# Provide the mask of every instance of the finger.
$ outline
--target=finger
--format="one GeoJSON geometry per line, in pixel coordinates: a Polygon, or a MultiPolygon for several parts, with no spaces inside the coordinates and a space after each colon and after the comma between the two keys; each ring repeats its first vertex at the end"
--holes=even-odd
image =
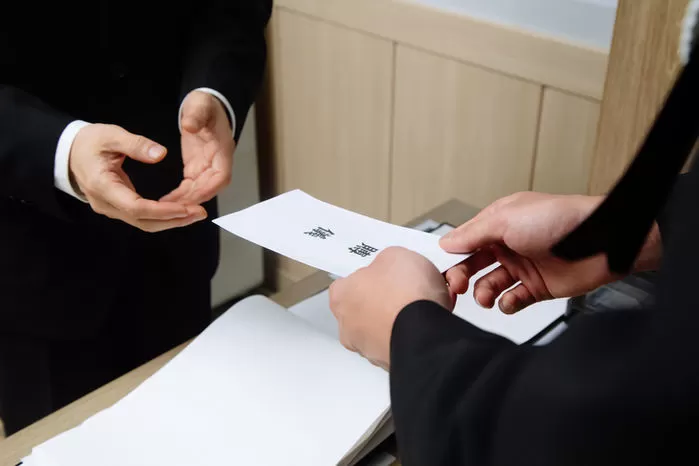
{"type": "Polygon", "coordinates": [[[452,313],[456,305],[458,297],[458,294],[454,292],[454,291],[450,289],[449,291],[449,295],[451,302],[451,311],[452,313]]]}
{"type": "Polygon", "coordinates": [[[503,294],[503,295],[499,300],[498,304],[501,311],[506,314],[513,314],[537,302],[535,297],[523,283],[520,284],[503,294]]]}
{"type": "Polygon", "coordinates": [[[496,245],[491,248],[496,259],[503,267],[507,269],[515,280],[524,283],[528,290],[532,292],[537,301],[548,299],[552,297],[543,278],[534,264],[528,259],[515,253],[507,247],[500,245],[496,245]]]}
{"type": "Polygon", "coordinates": [[[337,314],[339,305],[339,301],[342,294],[342,290],[344,285],[345,278],[338,278],[331,283],[328,290],[328,300],[331,311],[337,320],[337,314]]]}
{"type": "Polygon", "coordinates": [[[389,364],[386,362],[374,359],[371,359],[367,358],[368,361],[373,365],[382,369],[386,371],[389,371],[389,364]]]}
{"type": "Polygon", "coordinates": [[[197,215],[201,216],[206,214],[205,210],[200,206],[186,206],[180,203],[168,202],[161,202],[144,199],[134,191],[120,183],[109,183],[108,187],[102,191],[102,199],[116,210],[119,218],[130,223],[134,220],[167,220],[180,218],[184,218],[190,215],[197,215]]]}
{"type": "Polygon", "coordinates": [[[445,272],[445,277],[449,287],[450,292],[457,294],[464,294],[468,289],[468,284],[469,280],[466,271],[466,267],[464,263],[460,263],[445,272]]]}
{"type": "Polygon", "coordinates": [[[459,294],[465,293],[468,289],[468,283],[470,279],[480,271],[493,264],[496,260],[491,248],[485,248],[470,256],[460,264],[447,271],[446,277],[450,287],[454,291],[459,294]]]}
{"type": "Polygon", "coordinates": [[[181,120],[182,129],[188,132],[193,133],[199,132],[203,128],[207,126],[211,119],[213,114],[212,110],[215,97],[207,93],[199,92],[193,92],[188,95],[184,105],[181,120]]]}
{"type": "Polygon", "coordinates": [[[184,202],[195,204],[200,204],[208,201],[215,197],[221,189],[222,189],[228,184],[229,178],[223,173],[209,170],[194,180],[189,193],[186,194],[180,199],[184,202]]]}
{"type": "Polygon", "coordinates": [[[159,199],[159,201],[164,202],[178,202],[192,190],[193,180],[189,179],[184,179],[179,186],[169,193],[159,199]]]}
{"type": "Polygon", "coordinates": [[[166,154],[166,148],[158,144],[143,136],[133,134],[119,127],[114,126],[112,138],[105,146],[108,151],[125,155],[133,159],[141,162],[150,164],[159,162],[166,154]]]}
{"type": "Polygon", "coordinates": [[[498,296],[517,282],[507,269],[502,266],[500,266],[477,280],[474,286],[474,298],[479,305],[486,308],[492,308],[498,296]]]}
{"type": "Polygon", "coordinates": [[[133,225],[142,230],[148,232],[158,232],[176,228],[184,227],[200,221],[207,217],[205,216],[194,214],[181,219],[163,220],[139,220],[133,223],[133,225]]]}
{"type": "Polygon", "coordinates": [[[488,215],[479,220],[462,225],[441,238],[440,245],[445,251],[452,253],[469,253],[490,245],[501,242],[504,234],[506,224],[501,215],[488,215]]]}

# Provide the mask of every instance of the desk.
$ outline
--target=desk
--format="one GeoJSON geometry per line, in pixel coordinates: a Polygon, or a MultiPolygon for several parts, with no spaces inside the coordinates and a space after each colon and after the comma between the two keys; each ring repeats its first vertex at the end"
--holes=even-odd
{"type": "MultiPolygon", "coordinates": [[[[4,440],[0,440],[0,466],[14,466],[24,457],[30,454],[33,447],[42,443],[65,431],[75,427],[94,414],[111,406],[129,393],[180,352],[189,343],[184,343],[138,368],[113,381],[4,440]]],[[[327,273],[319,271],[272,296],[272,300],[285,307],[289,307],[327,288],[332,283],[327,273]]],[[[411,221],[407,226],[414,226],[428,219],[455,225],[465,222],[477,213],[478,209],[466,205],[458,201],[450,201],[411,221]]]]}

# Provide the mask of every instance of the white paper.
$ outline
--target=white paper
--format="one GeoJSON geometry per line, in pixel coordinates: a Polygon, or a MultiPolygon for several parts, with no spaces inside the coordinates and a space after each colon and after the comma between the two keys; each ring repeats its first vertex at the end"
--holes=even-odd
{"type": "Polygon", "coordinates": [[[335,339],[339,340],[339,331],[338,324],[330,308],[329,301],[329,292],[327,289],[290,307],[288,311],[307,322],[317,330],[335,339]]]}
{"type": "MultiPolygon", "coordinates": [[[[454,313],[477,327],[489,332],[503,336],[519,344],[529,341],[566,312],[567,300],[563,299],[548,301],[537,303],[514,315],[507,315],[503,313],[496,307],[492,309],[485,309],[479,306],[474,300],[472,292],[468,292],[458,298],[454,313]]],[[[289,312],[304,320],[321,332],[334,338],[339,338],[338,324],[329,307],[329,291],[325,290],[289,308],[289,312]]],[[[542,341],[548,343],[554,338],[542,341]]]]}
{"type": "Polygon", "coordinates": [[[435,235],[387,223],[322,202],[299,190],[291,191],[238,212],[227,215],[214,220],[217,225],[232,233],[256,244],[303,263],[341,277],[347,276],[358,269],[368,265],[382,249],[392,246],[401,246],[414,251],[426,257],[442,272],[465,259],[468,255],[446,253],[441,248],[435,235]]]}
{"type": "MultiPolygon", "coordinates": [[[[567,299],[559,299],[537,303],[513,315],[507,315],[500,312],[496,305],[493,309],[484,309],[475,302],[473,295],[472,287],[476,280],[490,271],[495,269],[499,264],[495,263],[477,274],[471,279],[469,289],[464,295],[459,296],[454,312],[459,317],[482,329],[505,337],[519,344],[529,341],[560,317],[565,314],[567,306],[567,299]]],[[[325,290],[289,308],[290,312],[303,319],[320,331],[334,338],[339,338],[338,324],[329,307],[329,292],[325,290]]],[[[445,225],[434,231],[432,235],[441,236],[453,229],[445,225]]],[[[558,333],[542,340],[540,344],[549,343],[558,333]]],[[[565,329],[565,325],[556,329],[560,333],[565,329]]]]}
{"type": "Polygon", "coordinates": [[[348,351],[331,338],[314,331],[306,324],[266,298],[255,296],[240,302],[216,321],[161,370],[111,408],[97,414],[78,427],[35,448],[31,458],[39,466],[230,465],[336,465],[374,423],[386,413],[390,406],[388,374],[357,355],[348,351]]]}

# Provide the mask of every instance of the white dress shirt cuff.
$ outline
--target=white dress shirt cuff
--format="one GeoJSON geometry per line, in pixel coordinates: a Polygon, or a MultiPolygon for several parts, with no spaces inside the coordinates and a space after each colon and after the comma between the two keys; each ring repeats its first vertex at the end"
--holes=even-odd
{"type": "MultiPolygon", "coordinates": [[[[199,91],[203,92],[208,93],[214,96],[223,104],[227,111],[229,115],[231,123],[232,130],[232,134],[235,135],[236,129],[236,119],[235,114],[232,107],[227,99],[219,92],[213,89],[204,87],[201,87],[193,90],[194,91],[199,91]]],[[[184,100],[180,106],[178,114],[178,126],[181,134],[182,129],[181,122],[184,100]]]]}
{"type": "Polygon", "coordinates": [[[72,145],[77,134],[81,129],[90,124],[79,119],[68,124],[61,134],[56,149],[54,165],[54,184],[56,188],[70,195],[83,202],[88,202],[86,198],[75,190],[70,180],[70,176],[69,159],[72,145]]]}

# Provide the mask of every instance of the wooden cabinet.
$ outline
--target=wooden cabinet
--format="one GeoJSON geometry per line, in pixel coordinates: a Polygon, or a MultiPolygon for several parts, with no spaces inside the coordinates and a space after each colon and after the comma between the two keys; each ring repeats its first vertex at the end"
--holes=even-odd
{"type": "MultiPolygon", "coordinates": [[[[407,2],[388,0],[277,0],[269,30],[269,77],[258,124],[263,129],[261,143],[263,198],[299,188],[321,199],[374,217],[400,224],[453,197],[480,208],[511,192],[532,189],[559,192],[586,192],[607,58],[607,53],[407,2]]],[[[311,269],[279,257],[274,268],[279,285],[306,277],[311,269]]]]}
{"type": "MultiPolygon", "coordinates": [[[[390,125],[392,112],[393,48],[392,42],[278,9],[272,25],[275,117],[275,151],[273,160],[276,176],[273,189],[276,194],[298,188],[325,201],[351,209],[376,218],[388,219],[389,189],[390,125]]],[[[297,280],[311,273],[313,269],[280,257],[279,262],[286,279],[297,280]]]]}
{"type": "Polygon", "coordinates": [[[368,215],[383,219],[388,217],[388,189],[391,116],[392,112],[393,46],[391,42],[373,37],[327,23],[284,11],[278,11],[274,23],[275,43],[273,55],[275,75],[277,146],[274,162],[278,171],[275,189],[279,192],[300,188],[331,203],[349,207],[368,215]]]}
{"type": "Polygon", "coordinates": [[[391,222],[400,224],[452,198],[467,200],[472,206],[483,207],[500,197],[516,191],[529,189],[539,110],[541,86],[403,46],[398,46],[396,64],[395,107],[393,139],[391,206],[391,222]]]}
{"type": "Polygon", "coordinates": [[[532,189],[536,191],[563,194],[578,194],[587,192],[588,183],[598,127],[600,104],[596,101],[552,89],[546,88],[543,95],[532,189]]]}
{"type": "Polygon", "coordinates": [[[619,0],[616,21],[610,54],[609,66],[601,111],[599,138],[595,151],[590,182],[590,193],[605,194],[622,174],[636,153],[675,79],[680,67],[678,52],[681,25],[689,0],[619,0]]]}

